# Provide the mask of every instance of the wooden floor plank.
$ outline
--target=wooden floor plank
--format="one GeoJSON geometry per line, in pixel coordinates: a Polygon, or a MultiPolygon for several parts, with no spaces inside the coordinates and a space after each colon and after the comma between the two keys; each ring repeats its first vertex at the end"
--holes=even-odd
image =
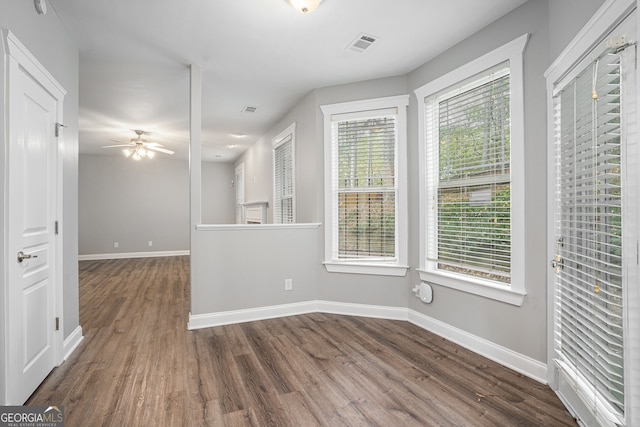
{"type": "Polygon", "coordinates": [[[189,308],[189,257],[155,258],[80,262],[80,321],[86,338],[74,354],[60,368],[56,368],[29,400],[28,405],[65,405],[66,426],[103,425],[230,426],[512,426],[577,426],[551,389],[407,322],[317,313],[192,331],[186,331],[189,308]]]}

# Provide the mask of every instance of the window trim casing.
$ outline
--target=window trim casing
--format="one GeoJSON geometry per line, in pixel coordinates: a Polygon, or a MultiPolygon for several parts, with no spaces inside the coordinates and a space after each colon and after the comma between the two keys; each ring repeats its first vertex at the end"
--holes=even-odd
{"type": "Polygon", "coordinates": [[[414,91],[418,101],[419,147],[419,204],[420,243],[419,247],[420,265],[418,270],[421,280],[518,306],[522,305],[526,294],[525,285],[525,182],[524,80],[524,51],[529,37],[527,33],[496,49],[422,86],[414,91]],[[425,119],[426,107],[425,99],[473,77],[504,62],[509,62],[511,93],[510,117],[511,121],[511,229],[511,282],[510,286],[498,285],[491,281],[430,269],[427,262],[427,192],[428,192],[426,167],[427,159],[427,148],[425,119]]]}
{"type": "Polygon", "coordinates": [[[407,107],[409,103],[409,94],[394,96],[324,105],[320,107],[324,116],[324,165],[325,243],[325,259],[323,263],[328,272],[378,275],[389,276],[405,276],[408,269],[408,201],[407,178],[407,107]],[[331,115],[388,109],[397,108],[397,144],[396,151],[397,207],[396,228],[397,262],[386,262],[368,261],[356,262],[352,260],[346,261],[340,261],[333,258],[336,231],[333,223],[334,195],[332,191],[333,166],[332,151],[332,126],[331,115]]]}
{"type": "Polygon", "coordinates": [[[285,129],[274,138],[272,140],[272,173],[273,183],[272,181],[273,189],[273,216],[274,214],[273,222],[276,223],[275,213],[276,199],[276,179],[275,150],[284,143],[288,142],[290,136],[291,144],[292,174],[292,219],[293,223],[296,223],[296,177],[295,146],[295,141],[296,123],[294,122],[285,129]]]}
{"type": "Polygon", "coordinates": [[[235,218],[235,224],[243,224],[245,221],[244,205],[246,201],[245,169],[245,165],[243,161],[234,168],[234,197],[235,201],[234,205],[236,209],[235,218]],[[242,177],[242,200],[240,204],[238,198],[239,188],[238,180],[237,178],[240,173],[242,177]],[[238,205],[239,207],[240,212],[238,212],[238,205]],[[241,222],[238,222],[239,218],[241,222]],[[238,216],[239,213],[240,218],[238,216]]]}

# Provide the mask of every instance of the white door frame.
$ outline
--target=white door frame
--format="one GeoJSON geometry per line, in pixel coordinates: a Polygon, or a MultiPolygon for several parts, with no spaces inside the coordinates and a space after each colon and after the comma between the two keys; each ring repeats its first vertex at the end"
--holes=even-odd
{"type": "MultiPolygon", "coordinates": [[[[0,120],[0,133],[3,143],[2,152],[0,158],[3,173],[0,178],[2,201],[2,212],[0,216],[2,223],[2,229],[0,233],[3,238],[3,246],[0,250],[1,260],[2,291],[0,298],[4,313],[0,320],[0,361],[2,365],[0,372],[0,404],[6,404],[7,392],[7,366],[9,343],[7,339],[7,299],[9,276],[8,265],[15,260],[8,250],[8,227],[7,216],[10,202],[7,198],[9,184],[6,180],[6,172],[8,168],[9,124],[8,111],[3,111],[3,116],[0,120]]],[[[0,69],[0,81],[10,83],[12,78],[11,67],[17,64],[31,75],[49,91],[57,101],[57,113],[56,122],[63,124],[63,102],[66,91],[44,67],[10,31],[2,29],[2,43],[0,50],[4,64],[0,69]]],[[[59,318],[59,329],[56,333],[53,344],[55,365],[59,365],[64,359],[63,349],[64,329],[63,304],[63,224],[59,221],[62,217],[63,196],[62,192],[63,168],[61,148],[62,136],[58,134],[56,155],[55,214],[60,226],[53,245],[54,255],[54,260],[52,264],[55,270],[51,278],[55,281],[54,288],[54,309],[55,317],[59,318]]],[[[0,98],[4,102],[8,96],[6,84],[1,84],[0,89],[0,98]]]]}

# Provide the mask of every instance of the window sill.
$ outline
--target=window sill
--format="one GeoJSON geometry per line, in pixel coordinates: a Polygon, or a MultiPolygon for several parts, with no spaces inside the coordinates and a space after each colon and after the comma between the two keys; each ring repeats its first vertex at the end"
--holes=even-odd
{"type": "Polygon", "coordinates": [[[517,306],[522,306],[526,292],[509,288],[511,287],[497,285],[487,281],[474,281],[466,279],[462,279],[452,274],[438,273],[417,269],[421,280],[433,284],[439,285],[491,299],[517,306]]]}
{"type": "Polygon", "coordinates": [[[324,265],[328,272],[333,273],[364,274],[386,276],[398,276],[400,277],[405,276],[409,267],[395,264],[377,264],[351,263],[323,262],[324,265]]]}

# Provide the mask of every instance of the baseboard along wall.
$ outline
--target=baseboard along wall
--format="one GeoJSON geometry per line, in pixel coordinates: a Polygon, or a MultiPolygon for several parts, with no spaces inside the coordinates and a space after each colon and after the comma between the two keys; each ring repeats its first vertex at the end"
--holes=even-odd
{"type": "Polygon", "coordinates": [[[179,250],[177,251],[166,251],[144,252],[111,253],[105,254],[86,254],[77,256],[79,261],[90,260],[103,260],[116,259],[139,258],[160,257],[181,256],[190,255],[190,250],[179,250]]]}
{"type": "Polygon", "coordinates": [[[197,315],[189,314],[188,330],[191,330],[254,321],[311,313],[315,312],[408,321],[426,330],[449,340],[459,345],[537,381],[546,385],[547,371],[546,364],[474,335],[411,309],[399,307],[389,307],[315,300],[307,302],[272,306],[197,315]]]}

